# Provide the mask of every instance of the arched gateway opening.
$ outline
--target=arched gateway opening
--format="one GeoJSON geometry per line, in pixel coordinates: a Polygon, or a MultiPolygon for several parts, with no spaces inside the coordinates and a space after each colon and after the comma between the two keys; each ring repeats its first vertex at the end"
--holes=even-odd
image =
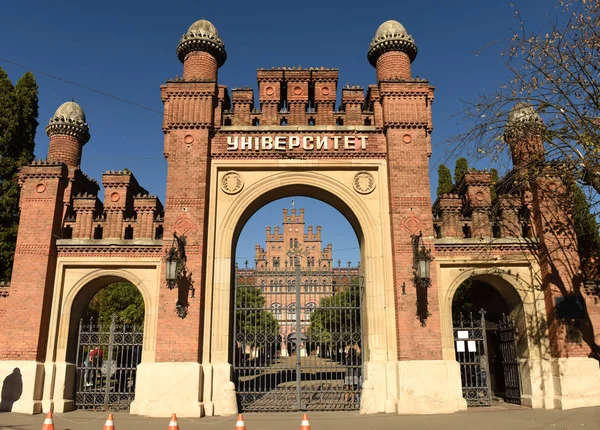
{"type": "Polygon", "coordinates": [[[525,357],[527,345],[523,305],[518,293],[506,280],[492,275],[473,276],[462,282],[454,294],[452,302],[452,313],[454,333],[454,346],[457,360],[461,366],[461,379],[463,395],[469,406],[487,406],[499,402],[521,404],[522,386],[520,372],[519,358],[525,357]]]}
{"type": "Polygon", "coordinates": [[[359,410],[362,379],[362,303],[363,279],[359,261],[359,241],[362,235],[356,218],[345,205],[328,193],[303,186],[294,186],[276,190],[264,197],[272,202],[248,216],[253,207],[240,219],[234,244],[235,265],[234,269],[232,303],[233,314],[231,356],[238,407],[242,411],[347,410],[359,410]],[[333,202],[338,210],[314,199],[297,198],[299,191],[305,196],[319,195],[322,202],[333,202]],[[268,222],[264,237],[252,234],[268,222]],[[291,199],[275,200],[283,196],[295,196],[296,204],[291,199]],[[283,216],[266,215],[277,211],[283,216]],[[249,240],[257,242],[250,247],[249,240]],[[344,252],[351,248],[354,253],[344,252]]]}
{"type": "Polygon", "coordinates": [[[145,310],[144,300],[140,291],[130,282],[123,278],[112,276],[104,276],[95,279],[84,286],[76,295],[73,302],[69,327],[69,340],[67,346],[67,362],[75,363],[75,372],[73,394],[74,405],[77,409],[96,410],[127,410],[135,397],[135,385],[138,365],[142,360],[143,333],[145,310]]]}

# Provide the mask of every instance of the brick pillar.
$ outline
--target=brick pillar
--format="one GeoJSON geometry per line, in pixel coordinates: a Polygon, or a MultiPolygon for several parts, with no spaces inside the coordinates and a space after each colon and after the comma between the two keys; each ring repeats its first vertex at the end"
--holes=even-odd
{"type": "MultiPolygon", "coordinates": [[[[210,175],[209,167],[210,137],[214,127],[214,108],[219,98],[217,82],[176,82],[161,86],[162,99],[165,105],[165,117],[164,121],[165,145],[164,151],[168,165],[164,228],[163,255],[166,255],[172,244],[173,232],[186,237],[187,269],[197,293],[195,299],[179,291],[166,289],[165,283],[165,267],[163,263],[158,309],[156,362],[199,362],[201,358],[201,341],[203,310],[200,298],[205,287],[204,272],[206,229],[210,175]],[[182,125],[168,117],[169,107],[174,100],[181,100],[183,110],[193,105],[196,112],[203,113],[193,117],[190,122],[182,125]],[[188,314],[184,320],[176,314],[176,303],[181,299],[189,303],[188,314]]],[[[261,83],[261,98],[266,87],[261,83]]],[[[213,62],[205,55],[209,63],[213,62]]]]}
{"type": "Polygon", "coordinates": [[[390,212],[392,231],[392,253],[394,260],[394,283],[396,303],[398,359],[403,360],[432,360],[441,359],[441,338],[437,283],[434,270],[431,271],[431,287],[426,290],[429,316],[424,325],[416,316],[418,304],[423,302],[421,295],[418,300],[413,275],[413,250],[411,242],[411,235],[417,235],[422,232],[426,246],[432,248],[434,236],[431,206],[429,174],[431,107],[433,96],[433,89],[427,82],[403,82],[385,83],[379,82],[379,89],[381,100],[383,125],[386,130],[387,146],[387,158],[389,173],[390,212]],[[400,294],[403,283],[406,287],[407,295],[400,294]]]}
{"type": "Polygon", "coordinates": [[[251,119],[250,115],[253,107],[253,100],[254,96],[252,89],[241,88],[232,90],[232,101],[233,111],[232,125],[243,125],[247,126],[251,125],[251,119]]]}
{"type": "Polygon", "coordinates": [[[441,219],[441,237],[445,238],[454,237],[463,237],[463,232],[461,222],[461,215],[463,202],[461,197],[456,194],[443,194],[438,199],[434,205],[434,211],[438,213],[441,219]]]}
{"type": "Polygon", "coordinates": [[[509,237],[520,237],[522,233],[521,225],[519,221],[519,213],[521,206],[521,200],[518,196],[508,195],[501,195],[498,197],[500,212],[500,237],[504,238],[509,237]]]}
{"type": "Polygon", "coordinates": [[[316,125],[335,125],[334,115],[333,114],[335,108],[338,76],[338,70],[334,69],[325,69],[321,70],[313,70],[311,75],[314,91],[314,97],[316,113],[316,125]]]}
{"type": "Polygon", "coordinates": [[[472,215],[472,226],[471,233],[472,237],[492,237],[491,218],[491,174],[484,172],[469,172],[463,176],[457,187],[460,193],[465,197],[466,208],[472,215]]]}
{"type": "Polygon", "coordinates": [[[341,101],[343,109],[346,114],[346,120],[345,125],[363,125],[362,116],[362,107],[364,103],[364,93],[362,88],[358,86],[351,87],[342,88],[342,99],[341,101]]]}
{"type": "Polygon", "coordinates": [[[53,293],[56,262],[56,239],[61,233],[63,208],[62,201],[68,180],[68,170],[65,165],[48,162],[41,162],[24,167],[20,172],[21,190],[20,201],[21,213],[9,296],[7,302],[0,332],[0,360],[29,360],[44,361],[45,357],[50,311],[53,293]]]}
{"type": "Polygon", "coordinates": [[[257,70],[257,79],[259,87],[259,100],[262,113],[261,118],[261,125],[279,125],[278,113],[282,102],[283,70],[257,70]]]}
{"type": "Polygon", "coordinates": [[[154,220],[157,212],[161,212],[162,208],[160,202],[156,196],[136,196],[134,199],[134,210],[137,215],[137,219],[134,231],[133,239],[154,239],[154,220]]]}
{"type": "Polygon", "coordinates": [[[96,196],[86,194],[86,195],[77,196],[73,198],[73,209],[76,215],[76,220],[75,227],[73,231],[73,238],[78,238],[91,239],[93,234],[93,228],[92,228],[94,219],[101,211],[101,204],[96,196]]]}

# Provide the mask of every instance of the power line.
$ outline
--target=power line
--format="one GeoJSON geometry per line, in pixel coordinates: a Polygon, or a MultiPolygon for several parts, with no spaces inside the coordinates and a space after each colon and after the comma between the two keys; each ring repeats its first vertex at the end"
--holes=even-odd
{"type": "Polygon", "coordinates": [[[84,85],[74,82],[69,80],[38,69],[33,68],[23,64],[4,58],[0,57],[0,61],[14,65],[34,72],[71,85],[108,97],[152,112],[157,113],[163,115],[163,112],[144,105],[140,104],[106,92],[84,85]]]}

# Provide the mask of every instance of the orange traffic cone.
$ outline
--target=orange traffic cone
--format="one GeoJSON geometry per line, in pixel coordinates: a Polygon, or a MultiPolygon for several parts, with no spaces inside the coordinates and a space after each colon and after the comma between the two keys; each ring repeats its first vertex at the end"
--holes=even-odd
{"type": "Polygon", "coordinates": [[[172,416],[170,420],[168,430],[179,430],[176,414],[172,414],[172,416]]]}
{"type": "Polygon", "coordinates": [[[235,429],[238,430],[246,430],[246,428],[242,414],[239,414],[237,420],[235,429]]]}
{"type": "Polygon", "coordinates": [[[304,413],[301,424],[300,429],[301,430],[310,430],[311,428],[308,418],[307,414],[305,413],[304,413]]]}
{"type": "Polygon", "coordinates": [[[108,416],[107,420],[105,422],[105,426],[104,424],[103,430],[115,430],[114,422],[112,413],[111,412],[108,416]]]}
{"type": "Polygon", "coordinates": [[[53,422],[53,416],[51,411],[50,410],[47,414],[42,427],[42,430],[55,430],[55,428],[53,422]]]}

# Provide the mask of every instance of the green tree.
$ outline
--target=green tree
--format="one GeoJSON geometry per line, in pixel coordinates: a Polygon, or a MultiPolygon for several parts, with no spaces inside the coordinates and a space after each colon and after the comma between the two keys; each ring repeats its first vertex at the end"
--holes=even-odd
{"type": "Polygon", "coordinates": [[[490,189],[492,201],[495,201],[497,198],[497,185],[499,181],[499,175],[497,169],[493,168],[490,170],[492,183],[491,184],[491,189],[490,189]]]}
{"type": "Polygon", "coordinates": [[[279,325],[273,313],[265,309],[265,297],[260,288],[253,285],[239,286],[236,289],[236,334],[244,334],[247,341],[246,344],[254,346],[260,346],[264,345],[267,339],[263,342],[258,339],[257,334],[264,334],[276,336],[279,334],[279,325]]]}
{"type": "Polygon", "coordinates": [[[464,158],[460,157],[462,158],[457,159],[455,166],[454,177],[455,183],[458,184],[465,174],[468,172],[469,168],[468,161],[464,158]]]}
{"type": "Polygon", "coordinates": [[[338,346],[343,346],[360,342],[361,337],[360,302],[360,287],[357,279],[351,281],[346,288],[330,297],[325,297],[320,300],[319,307],[311,314],[309,327],[307,331],[309,342],[313,344],[319,344],[333,346],[338,342],[338,346]]]}
{"type": "Polygon", "coordinates": [[[475,308],[474,304],[472,302],[471,295],[473,287],[473,283],[471,279],[467,279],[459,286],[455,293],[453,297],[452,304],[452,316],[455,320],[461,314],[466,317],[471,313],[476,314],[479,310],[475,308]]]}
{"type": "Polygon", "coordinates": [[[37,125],[38,107],[38,88],[33,75],[29,72],[23,75],[14,87],[5,71],[0,68],[0,236],[0,279],[9,280],[11,275],[19,220],[19,199],[20,191],[18,181],[18,172],[19,168],[31,162],[34,158],[35,134],[37,125]]]}
{"type": "Polygon", "coordinates": [[[113,314],[117,315],[116,321],[119,323],[132,324],[143,326],[145,313],[143,297],[137,288],[129,282],[118,282],[105,287],[96,294],[89,303],[86,320],[92,317],[103,325],[109,325],[113,314]]]}
{"type": "Polygon", "coordinates": [[[439,196],[443,194],[451,193],[454,189],[454,185],[452,181],[452,178],[450,170],[446,165],[442,164],[438,167],[438,180],[437,195],[439,196]]]}

